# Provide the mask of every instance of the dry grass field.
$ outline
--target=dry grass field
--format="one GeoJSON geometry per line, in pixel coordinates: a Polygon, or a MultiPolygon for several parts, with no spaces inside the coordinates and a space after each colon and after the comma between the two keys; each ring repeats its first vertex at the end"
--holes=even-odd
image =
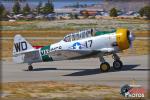
{"type": "Polygon", "coordinates": [[[41,31],[39,30],[35,31],[37,30],[32,31],[28,30],[23,30],[21,31],[1,31],[0,33],[2,38],[3,37],[13,37],[17,34],[20,34],[24,37],[62,37],[69,33],[74,32],[76,31],[74,30],[52,30],[48,31],[50,30],[45,31],[47,30],[41,31]]]}
{"type": "Polygon", "coordinates": [[[16,26],[28,24],[32,24],[34,22],[13,22],[5,21],[1,21],[0,24],[2,26],[16,26]]]}
{"type": "Polygon", "coordinates": [[[150,37],[150,31],[134,31],[136,32],[132,32],[134,33],[136,37],[150,37]]]}
{"type": "Polygon", "coordinates": [[[143,37],[150,36],[150,29],[149,31],[150,20],[136,19],[98,19],[100,20],[92,19],[84,19],[80,20],[69,20],[43,21],[20,21],[12,22],[4,21],[0,21],[0,36],[3,37],[14,37],[15,34],[20,34],[26,37],[53,37],[57,36],[62,37],[67,34],[73,32],[79,31],[81,29],[93,28],[97,28],[100,30],[109,30],[116,29],[120,27],[129,28],[127,29],[131,30],[136,36],[141,37],[139,36],[143,37]]]}
{"type": "Polygon", "coordinates": [[[124,97],[120,95],[120,88],[118,87],[114,87],[98,85],[78,85],[67,83],[63,83],[47,81],[42,81],[44,82],[18,82],[20,83],[15,82],[11,82],[3,84],[2,85],[3,94],[2,96],[2,100],[25,100],[23,99],[35,100],[36,98],[44,100],[47,98],[49,99],[47,100],[78,100],[83,98],[84,100],[99,99],[105,99],[109,100],[112,98],[122,98],[124,97]]]}

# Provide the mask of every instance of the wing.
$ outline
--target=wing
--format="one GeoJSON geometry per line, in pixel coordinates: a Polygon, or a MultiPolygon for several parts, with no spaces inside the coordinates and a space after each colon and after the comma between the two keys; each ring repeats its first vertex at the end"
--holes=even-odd
{"type": "Polygon", "coordinates": [[[96,55],[100,52],[99,51],[89,50],[56,50],[58,51],[53,51],[48,54],[50,56],[54,59],[52,60],[61,60],[74,59],[78,59],[76,58],[80,59],[92,56],[96,55]]]}

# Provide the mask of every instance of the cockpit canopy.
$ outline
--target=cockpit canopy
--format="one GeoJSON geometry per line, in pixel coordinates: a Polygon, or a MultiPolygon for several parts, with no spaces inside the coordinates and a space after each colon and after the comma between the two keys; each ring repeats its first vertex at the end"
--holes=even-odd
{"type": "Polygon", "coordinates": [[[64,41],[67,42],[78,40],[86,38],[93,36],[93,29],[90,29],[86,30],[80,31],[76,33],[72,33],[67,35],[64,37],[64,41]]]}
{"type": "Polygon", "coordinates": [[[68,42],[82,39],[94,36],[105,35],[106,34],[110,34],[116,32],[116,30],[106,31],[100,31],[97,29],[89,29],[81,31],[80,31],[76,33],[72,33],[65,36],[63,40],[63,41],[68,42]]]}

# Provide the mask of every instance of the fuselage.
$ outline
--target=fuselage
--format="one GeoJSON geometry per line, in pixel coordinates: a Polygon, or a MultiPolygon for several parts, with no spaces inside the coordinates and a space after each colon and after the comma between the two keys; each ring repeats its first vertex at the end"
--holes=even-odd
{"type": "MultiPolygon", "coordinates": [[[[103,35],[93,36],[81,39],[68,42],[66,42],[63,40],[60,41],[60,42],[46,46],[43,47],[38,49],[39,50],[34,50],[39,53],[39,57],[37,58],[41,58],[36,62],[45,61],[43,62],[48,61],[52,61],[65,60],[70,59],[74,57],[78,57],[86,55],[88,55],[94,51],[101,51],[108,52],[119,51],[119,50],[118,46],[114,45],[112,45],[116,43],[116,33],[114,32],[112,33],[111,33],[103,35]],[[52,54],[52,56],[50,52],[59,51],[59,50],[63,50],[65,51],[70,50],[75,51],[73,50],[87,51],[80,54],[72,54],[69,52],[64,57],[64,55],[60,53],[61,54],[52,54]]],[[[32,61],[32,60],[33,59],[29,60],[32,61]]],[[[34,60],[33,62],[35,62],[34,60]]]]}

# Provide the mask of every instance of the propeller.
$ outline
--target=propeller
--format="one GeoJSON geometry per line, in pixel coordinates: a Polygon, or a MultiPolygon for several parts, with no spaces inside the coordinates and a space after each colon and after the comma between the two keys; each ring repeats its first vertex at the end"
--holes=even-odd
{"type": "Polygon", "coordinates": [[[135,40],[135,36],[132,32],[128,31],[127,32],[127,36],[130,46],[131,49],[133,46],[133,41],[135,40]]]}

